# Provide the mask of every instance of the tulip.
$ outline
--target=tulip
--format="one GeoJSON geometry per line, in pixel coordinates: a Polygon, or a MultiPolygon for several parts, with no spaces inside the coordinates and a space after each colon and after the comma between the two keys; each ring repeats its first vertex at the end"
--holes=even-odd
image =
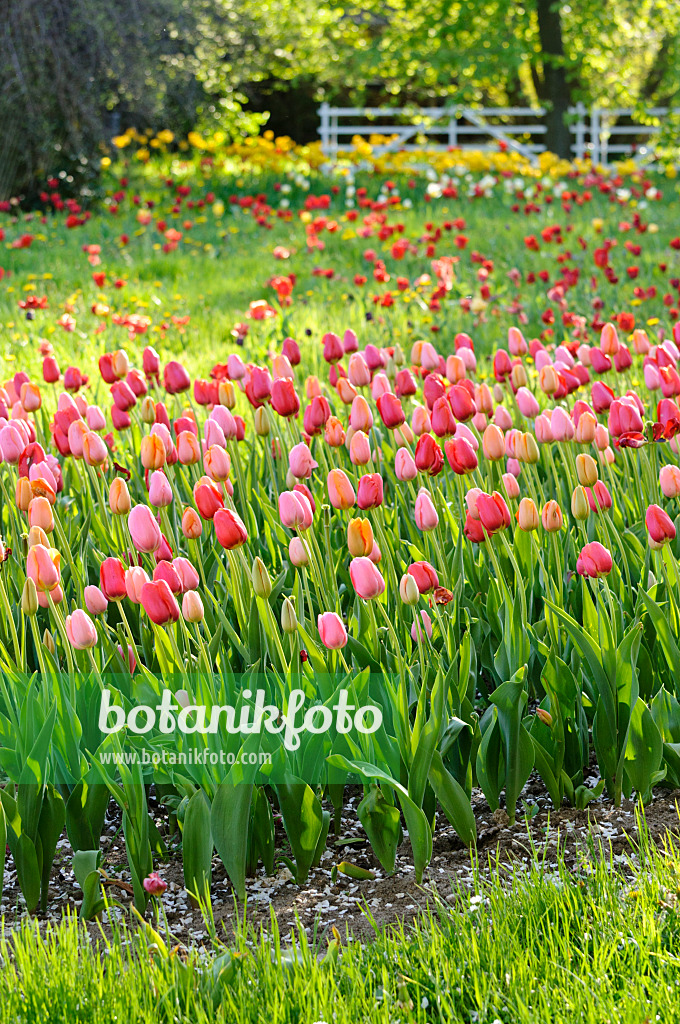
{"type": "Polygon", "coordinates": [[[281,627],[283,632],[288,635],[296,634],[298,627],[298,622],[293,603],[287,596],[283,602],[281,614],[281,627]]]}
{"type": "Polygon", "coordinates": [[[539,461],[540,456],[536,439],[531,433],[521,433],[516,437],[515,446],[517,460],[522,463],[535,464],[539,461]]]}
{"type": "Polygon", "coordinates": [[[607,487],[602,481],[598,480],[593,487],[592,492],[596,506],[594,510],[598,512],[612,507],[613,501],[612,497],[607,487]]]}
{"type": "Polygon", "coordinates": [[[191,540],[196,540],[202,535],[202,525],[201,520],[197,512],[192,508],[187,508],[184,512],[182,519],[182,532],[185,538],[191,540]]]}
{"type": "Polygon", "coordinates": [[[339,469],[333,469],[328,473],[327,486],[330,504],[336,509],[341,510],[346,510],[354,506],[356,499],[355,493],[351,483],[345,473],[339,469]]]}
{"type": "Polygon", "coordinates": [[[485,531],[491,535],[499,530],[507,528],[511,525],[511,516],[505,500],[499,492],[495,491],[490,496],[482,492],[477,496],[476,507],[477,515],[485,531]]]}
{"type": "Polygon", "coordinates": [[[406,573],[401,579],[399,587],[400,596],[403,603],[412,606],[418,603],[420,596],[420,592],[415,579],[412,574],[406,573]]]}
{"type": "Polygon", "coordinates": [[[129,600],[135,604],[140,604],[142,587],[149,581],[149,577],[145,570],[139,566],[134,566],[126,570],[125,577],[126,594],[129,600]]]}
{"type": "Polygon", "coordinates": [[[672,498],[680,496],[680,468],[670,464],[665,466],[660,470],[659,477],[659,481],[662,492],[666,498],[672,498]]]}
{"type": "Polygon", "coordinates": [[[499,461],[504,458],[505,452],[505,444],[503,432],[497,424],[491,423],[485,429],[482,439],[482,447],[485,458],[491,461],[499,461]]]}
{"type": "Polygon", "coordinates": [[[317,622],[317,627],[322,644],[328,649],[333,650],[337,650],[343,648],[347,643],[348,638],[346,628],[342,620],[338,614],[333,612],[327,612],[318,615],[317,622]]]}
{"type": "Polygon", "coordinates": [[[550,425],[554,441],[560,442],[569,441],[574,438],[575,431],[574,424],[570,416],[561,408],[557,407],[552,412],[550,425]]]}
{"type": "Polygon", "coordinates": [[[540,523],[538,511],[534,502],[531,498],[525,497],[521,499],[517,515],[517,519],[519,527],[523,532],[532,532],[537,530],[540,523]]]}
{"type": "Polygon", "coordinates": [[[224,507],[224,503],[222,491],[218,483],[212,480],[207,476],[202,476],[194,486],[193,493],[195,503],[198,511],[203,519],[208,520],[213,519],[216,513],[224,507]]]}
{"type": "Polygon", "coordinates": [[[543,527],[547,532],[557,532],[562,528],[563,522],[562,512],[558,503],[554,500],[550,500],[544,505],[541,518],[543,527]]]}
{"type": "Polygon", "coordinates": [[[30,527],[39,527],[47,533],[51,533],[54,528],[54,518],[51,505],[47,498],[41,497],[35,497],[30,502],[28,508],[28,521],[30,527]]]}
{"type": "Polygon", "coordinates": [[[26,573],[34,582],[38,592],[54,591],[59,585],[61,577],[60,572],[60,554],[54,549],[39,544],[29,549],[27,557],[27,564],[26,573]]]}
{"type": "Polygon", "coordinates": [[[271,403],[274,410],[278,415],[287,418],[294,417],[298,415],[300,408],[300,400],[296,391],[293,380],[287,379],[278,379],[273,382],[271,393],[271,403]]]}
{"type": "Polygon", "coordinates": [[[112,481],[109,490],[109,506],[112,513],[116,515],[123,515],[129,513],[131,506],[131,500],[126,481],[120,477],[115,477],[112,481]]]}
{"type": "Polygon", "coordinates": [[[85,586],[84,593],[84,597],[86,608],[91,615],[100,615],[106,612],[108,605],[108,601],[101,589],[93,585],[85,586]]]}
{"type": "Polygon", "coordinates": [[[598,424],[594,415],[588,411],[584,411],[580,416],[576,424],[574,437],[577,443],[584,444],[591,444],[596,438],[598,424]]]}
{"type": "Polygon", "coordinates": [[[379,473],[365,475],[360,478],[357,491],[357,503],[360,509],[365,510],[378,507],[383,503],[383,480],[379,473]]]}
{"type": "Polygon", "coordinates": [[[579,521],[585,521],[588,517],[590,513],[590,505],[587,491],[583,485],[578,485],[573,492],[571,502],[571,511],[574,518],[579,521]]]}
{"type": "Polygon", "coordinates": [[[369,519],[354,518],[349,521],[347,533],[347,541],[350,554],[354,557],[369,556],[373,548],[374,542],[373,530],[369,519]]]}
{"type": "Polygon", "coordinates": [[[429,639],[432,637],[432,624],[430,616],[425,609],[421,609],[420,616],[421,616],[422,624],[416,619],[411,628],[411,636],[414,643],[423,640],[423,628],[429,639]]]}
{"type": "Polygon", "coordinates": [[[164,387],[169,394],[178,394],[189,389],[191,385],[191,380],[187,371],[178,361],[171,361],[165,366],[163,375],[164,381],[164,387]]]}
{"type": "Polygon", "coordinates": [[[121,600],[127,595],[125,575],[125,569],[120,559],[113,557],[109,557],[100,565],[100,587],[104,595],[108,601],[116,601],[121,600]]]}
{"type": "Polygon", "coordinates": [[[279,514],[282,525],[290,529],[307,529],[312,525],[313,516],[310,504],[305,495],[295,491],[283,491],[279,497],[279,514]]]}
{"type": "Polygon", "coordinates": [[[182,582],[173,562],[163,559],[157,561],[153,574],[153,581],[165,580],[173,594],[179,594],[183,592],[182,582]]]}
{"type": "Polygon", "coordinates": [[[172,489],[168,480],[163,471],[158,470],[153,472],[149,479],[149,500],[152,505],[157,508],[162,508],[167,507],[172,503],[173,497],[172,489]]]}
{"type": "Polygon", "coordinates": [[[441,395],[434,403],[431,415],[431,419],[432,429],[438,437],[443,437],[455,433],[456,427],[456,421],[447,396],[441,395]]]}
{"type": "Polygon", "coordinates": [[[414,434],[419,437],[424,434],[428,433],[432,429],[430,416],[428,410],[422,406],[416,406],[413,412],[411,420],[411,426],[414,434]]]}
{"type": "Polygon", "coordinates": [[[156,551],[161,547],[162,537],[160,527],[150,508],[146,505],[140,504],[132,508],[128,515],[127,523],[133,545],[137,551],[144,553],[151,553],[156,551]]]}
{"type": "Polygon", "coordinates": [[[350,426],[356,431],[362,431],[367,435],[373,426],[373,417],[367,401],[362,395],[358,395],[353,401],[350,412],[350,426]]]}
{"type": "Polygon", "coordinates": [[[204,607],[200,596],[195,590],[191,590],[184,593],[182,604],[182,615],[186,622],[199,623],[204,619],[204,607]]]}
{"type": "Polygon", "coordinates": [[[420,594],[425,594],[439,586],[439,580],[436,572],[433,566],[429,563],[425,561],[418,561],[411,564],[406,573],[414,578],[420,594]]]}
{"type": "Polygon", "coordinates": [[[676,529],[673,522],[665,511],[659,506],[655,504],[651,504],[648,508],[646,514],[645,521],[650,541],[650,545],[662,546],[669,541],[675,539],[676,535],[676,529]]]}
{"type": "Polygon", "coordinates": [[[177,453],[180,464],[187,466],[197,464],[201,458],[201,448],[199,440],[191,430],[182,430],[179,434],[177,440],[177,453]]]}
{"type": "Polygon", "coordinates": [[[245,544],[248,538],[248,534],[245,525],[237,513],[231,509],[221,508],[216,511],[213,519],[217,540],[225,550],[232,550],[245,544]]]}
{"type": "Polygon", "coordinates": [[[350,563],[350,577],[357,595],[364,600],[370,600],[385,592],[385,582],[380,572],[369,557],[355,557],[350,563]]]}
{"type": "Polygon", "coordinates": [[[456,384],[449,391],[448,397],[455,419],[462,422],[470,419],[476,414],[477,410],[474,400],[467,387],[462,384],[456,384]]]}
{"type": "Polygon", "coordinates": [[[444,456],[441,448],[434,439],[431,434],[425,433],[420,437],[415,449],[415,463],[418,470],[422,472],[426,472],[430,475],[436,475],[442,470],[444,462],[444,456]]]}
{"type": "Polygon", "coordinates": [[[576,458],[576,466],[578,479],[580,484],[585,487],[592,487],[597,482],[598,476],[597,464],[591,455],[580,453],[576,458]]]}
{"type": "Polygon", "coordinates": [[[140,455],[142,466],[147,470],[156,470],[161,468],[166,462],[166,448],[161,437],[156,431],[142,438],[140,448],[140,455]]]}
{"type": "Polygon", "coordinates": [[[289,544],[289,556],[292,564],[297,567],[304,567],[308,565],[309,561],[309,556],[308,551],[303,541],[298,537],[293,537],[289,544]]]}
{"type": "Polygon", "coordinates": [[[597,579],[610,573],[613,566],[611,552],[599,542],[590,542],[583,547],[577,561],[577,571],[579,575],[597,579]]]}
{"type": "Polygon", "coordinates": [[[515,476],[511,473],[505,473],[502,478],[503,484],[508,498],[515,499],[519,497],[519,485],[515,476]]]}
{"type": "Polygon", "coordinates": [[[349,451],[351,461],[353,465],[366,466],[371,459],[371,453],[369,439],[367,435],[361,430],[357,430],[351,437],[349,451]]]}
{"type": "Polygon", "coordinates": [[[540,369],[539,378],[539,386],[543,393],[549,396],[555,394],[559,388],[560,384],[558,373],[554,366],[549,364],[544,366],[540,369]]]}
{"type": "Polygon", "coordinates": [[[97,641],[97,632],[94,624],[87,613],[81,609],[76,609],[73,613],[65,618],[65,628],[68,639],[72,646],[77,650],[83,650],[93,648],[97,641]]]}
{"type": "Polygon", "coordinates": [[[395,429],[405,422],[405,415],[401,403],[396,395],[390,393],[386,393],[377,399],[377,405],[379,413],[385,425],[388,429],[395,429]]]}
{"type": "Polygon", "coordinates": [[[478,467],[478,461],[476,453],[474,449],[467,439],[463,437],[455,437],[447,440],[445,444],[445,452],[450,465],[454,472],[458,475],[464,475],[472,472],[478,467]]]}
{"type": "Polygon", "coordinates": [[[350,358],[348,366],[348,379],[355,388],[369,386],[371,381],[371,372],[363,355],[358,352],[354,352],[350,358]]]}
{"type": "Polygon", "coordinates": [[[156,625],[163,626],[178,621],[180,614],[180,609],[175,597],[166,581],[162,579],[145,583],[141,589],[140,598],[140,603],[149,617],[156,625]]]}
{"type": "Polygon", "coordinates": [[[27,512],[30,504],[33,499],[33,491],[29,479],[25,477],[19,477],[17,481],[15,493],[15,499],[17,508],[23,512],[27,512]]]}
{"type": "Polygon", "coordinates": [[[421,489],[417,497],[415,505],[415,519],[417,527],[422,531],[427,531],[435,529],[439,521],[439,517],[429,494],[425,489],[421,489]]]}
{"type": "Polygon", "coordinates": [[[406,447],[402,447],[397,450],[395,457],[395,474],[398,480],[403,482],[415,479],[418,471],[413,457],[406,447]]]}
{"type": "Polygon", "coordinates": [[[22,590],[21,605],[22,611],[24,615],[33,616],[36,614],[39,606],[37,589],[34,581],[31,576],[27,576],[22,590]]]}
{"type": "Polygon", "coordinates": [[[306,479],[310,478],[314,468],[317,468],[317,464],[312,455],[309,446],[303,442],[300,442],[291,449],[289,455],[289,464],[291,471],[296,478],[301,479],[306,479]]]}

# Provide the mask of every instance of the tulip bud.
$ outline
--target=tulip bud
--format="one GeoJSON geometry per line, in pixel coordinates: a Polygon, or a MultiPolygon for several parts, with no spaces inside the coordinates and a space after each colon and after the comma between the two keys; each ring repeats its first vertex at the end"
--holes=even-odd
{"type": "Polygon", "coordinates": [[[201,520],[197,512],[192,508],[187,508],[184,513],[182,519],[182,532],[185,538],[191,540],[196,540],[202,535],[202,525],[201,520]]]}
{"type": "Polygon", "coordinates": [[[254,592],[258,597],[266,599],[271,595],[272,589],[272,584],[266,567],[261,558],[256,557],[253,563],[252,572],[252,583],[254,592]]]}
{"type": "Polygon", "coordinates": [[[221,381],[218,386],[218,398],[219,404],[231,410],[235,407],[236,401],[235,390],[233,384],[229,379],[225,381],[221,381]]]}
{"type": "Polygon", "coordinates": [[[518,363],[513,366],[511,374],[511,382],[514,389],[516,390],[521,387],[526,387],[528,382],[526,372],[524,366],[520,363],[518,363]]]}
{"type": "Polygon", "coordinates": [[[48,629],[45,629],[43,636],[43,646],[49,651],[51,655],[56,656],[56,646],[53,638],[51,634],[48,629]]]}
{"type": "Polygon", "coordinates": [[[518,511],[518,524],[520,529],[524,532],[531,532],[537,530],[540,522],[538,511],[534,502],[531,498],[523,497],[520,503],[518,511]]]}
{"type": "Polygon", "coordinates": [[[262,406],[255,410],[254,417],[254,427],[257,435],[263,437],[268,436],[270,432],[270,425],[266,408],[262,406]]]}
{"type": "Polygon", "coordinates": [[[198,623],[202,621],[204,617],[204,609],[202,601],[199,594],[195,591],[188,591],[183,595],[182,606],[182,614],[185,621],[193,623],[198,623]]]}
{"type": "Polygon", "coordinates": [[[590,507],[587,495],[583,485],[579,485],[574,490],[571,501],[571,510],[573,518],[579,521],[585,521],[588,517],[590,513],[590,507]]]}
{"type": "Polygon", "coordinates": [[[297,567],[304,567],[308,565],[309,561],[309,555],[306,547],[303,541],[298,537],[293,537],[289,544],[289,554],[292,564],[297,567]]]}
{"type": "Polygon", "coordinates": [[[33,492],[28,477],[19,477],[16,486],[16,504],[18,509],[23,512],[27,512],[30,504],[33,498],[33,492]]]}
{"type": "Polygon", "coordinates": [[[121,477],[115,477],[111,483],[109,490],[109,505],[112,513],[116,515],[125,515],[130,511],[131,505],[131,500],[126,481],[121,477]]]}
{"type": "Polygon", "coordinates": [[[544,724],[549,727],[552,727],[553,721],[551,714],[543,709],[539,708],[536,710],[536,714],[540,721],[544,724]]]}
{"type": "Polygon", "coordinates": [[[560,530],[563,524],[563,519],[562,512],[558,503],[554,500],[549,500],[544,506],[542,513],[542,524],[544,529],[548,532],[556,532],[560,530]]]}
{"type": "Polygon", "coordinates": [[[37,589],[35,583],[31,577],[27,577],[22,592],[21,605],[23,614],[33,616],[37,613],[38,607],[38,600],[37,589]]]}
{"type": "Polygon", "coordinates": [[[350,554],[354,557],[369,556],[373,548],[374,538],[371,524],[368,519],[355,518],[349,521],[347,534],[348,546],[350,554]]]}
{"type": "Polygon", "coordinates": [[[140,408],[141,418],[144,423],[148,425],[153,425],[156,421],[156,410],[153,398],[149,394],[142,399],[140,408]]]}
{"type": "Polygon", "coordinates": [[[577,443],[584,444],[589,444],[595,441],[598,424],[594,415],[585,410],[580,416],[575,427],[575,439],[577,443]]]}
{"type": "Polygon", "coordinates": [[[50,542],[44,529],[39,526],[31,526],[28,535],[28,549],[32,548],[39,544],[49,548],[50,542]]]}
{"type": "Polygon", "coordinates": [[[417,604],[420,597],[420,593],[417,582],[413,576],[408,573],[402,576],[399,587],[400,596],[403,603],[412,606],[417,604]]]}
{"type": "Polygon", "coordinates": [[[537,441],[532,433],[526,432],[519,435],[516,442],[516,453],[518,461],[530,464],[536,464],[539,460],[539,451],[537,441]]]}
{"type": "Polygon", "coordinates": [[[286,597],[284,600],[281,615],[281,625],[283,632],[290,635],[295,633],[298,627],[298,623],[294,607],[290,599],[286,597]]]}
{"type": "Polygon", "coordinates": [[[588,454],[580,453],[576,458],[576,466],[579,483],[583,486],[587,486],[592,487],[598,481],[598,474],[597,465],[594,459],[588,454]]]}

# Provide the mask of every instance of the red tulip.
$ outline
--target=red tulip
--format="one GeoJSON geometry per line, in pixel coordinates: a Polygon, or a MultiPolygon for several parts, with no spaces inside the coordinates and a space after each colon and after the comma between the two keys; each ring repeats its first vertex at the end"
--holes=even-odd
{"type": "Polygon", "coordinates": [[[164,384],[166,391],[170,394],[177,394],[185,391],[189,389],[191,385],[191,380],[187,371],[179,362],[172,360],[164,367],[164,384]]]}
{"type": "Polygon", "coordinates": [[[673,522],[665,511],[659,505],[653,504],[648,507],[646,514],[645,521],[651,543],[656,546],[661,546],[676,537],[676,529],[673,522]]]}
{"type": "Polygon", "coordinates": [[[290,417],[297,416],[300,408],[300,401],[293,381],[289,379],[285,379],[281,378],[274,381],[271,394],[271,402],[272,406],[279,416],[290,417]]]}
{"type": "Polygon", "coordinates": [[[405,415],[400,402],[396,395],[391,393],[387,393],[377,398],[377,405],[379,413],[385,425],[388,429],[394,429],[402,425],[405,421],[405,415]]]}
{"type": "Polygon", "coordinates": [[[100,565],[100,587],[107,600],[121,600],[127,596],[125,574],[125,569],[121,560],[114,557],[109,557],[100,565]]]}
{"type": "Polygon", "coordinates": [[[480,522],[488,534],[491,535],[500,530],[509,527],[511,523],[511,517],[507,504],[499,492],[495,491],[491,496],[482,492],[477,498],[476,507],[480,522]]]}
{"type": "Polygon", "coordinates": [[[407,571],[415,580],[420,594],[424,594],[439,586],[439,581],[438,576],[433,566],[429,563],[425,561],[419,561],[411,564],[407,571]]]}
{"type": "Polygon", "coordinates": [[[180,614],[180,608],[165,578],[151,582],[145,583],[142,588],[140,597],[142,606],[151,620],[158,625],[164,625],[178,621],[180,614]]]}
{"type": "Polygon", "coordinates": [[[217,511],[223,508],[224,504],[222,491],[218,483],[212,480],[208,477],[204,476],[195,484],[193,492],[195,504],[199,512],[203,519],[208,520],[213,519],[217,511]]]}
{"type": "Polygon", "coordinates": [[[243,545],[248,540],[248,534],[244,523],[236,512],[227,508],[219,508],[214,515],[213,521],[218,542],[227,550],[232,550],[243,545]]]}
{"type": "Polygon", "coordinates": [[[611,553],[600,542],[591,542],[584,546],[577,560],[577,571],[579,575],[594,578],[599,578],[610,573],[613,565],[611,553]]]}
{"type": "Polygon", "coordinates": [[[379,473],[363,475],[359,480],[357,491],[357,503],[360,509],[365,510],[378,507],[383,503],[383,480],[379,473]]]}
{"type": "Polygon", "coordinates": [[[415,450],[415,464],[419,471],[426,472],[430,475],[434,476],[441,472],[444,462],[444,456],[441,448],[429,433],[421,434],[415,450]]]}
{"type": "Polygon", "coordinates": [[[445,452],[450,465],[454,472],[458,475],[464,475],[472,472],[478,467],[478,460],[477,455],[471,443],[465,437],[454,437],[446,441],[445,446],[445,452]]]}

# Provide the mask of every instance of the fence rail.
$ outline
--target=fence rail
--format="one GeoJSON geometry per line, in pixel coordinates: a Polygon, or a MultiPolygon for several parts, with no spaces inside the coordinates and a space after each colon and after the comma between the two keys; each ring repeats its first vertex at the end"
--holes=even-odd
{"type": "MultiPolygon", "coordinates": [[[[377,155],[398,150],[415,151],[425,148],[439,152],[458,148],[489,149],[495,140],[533,160],[546,149],[544,137],[548,131],[543,121],[546,109],[523,107],[466,108],[456,106],[423,108],[333,107],[326,103],[319,107],[321,141],[324,154],[330,158],[349,148],[352,136],[386,135],[390,141],[372,148],[377,155]]],[[[579,104],[569,108],[569,128],[572,139],[571,148],[573,156],[581,159],[589,157],[596,163],[604,164],[643,149],[646,142],[652,144],[660,129],[658,125],[639,123],[639,112],[626,108],[606,109],[579,104]]],[[[646,110],[644,116],[657,119],[680,114],[680,110],[658,107],[646,110]]]]}

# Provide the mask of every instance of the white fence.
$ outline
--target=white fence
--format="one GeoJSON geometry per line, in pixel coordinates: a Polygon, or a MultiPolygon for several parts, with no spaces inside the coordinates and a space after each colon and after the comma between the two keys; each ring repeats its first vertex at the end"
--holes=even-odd
{"type": "MultiPolygon", "coordinates": [[[[425,149],[443,151],[458,148],[488,149],[497,141],[535,161],[536,155],[546,149],[544,138],[547,130],[543,120],[546,113],[544,108],[513,107],[483,108],[441,107],[425,108],[367,108],[333,107],[325,103],[320,106],[320,137],[324,154],[331,158],[350,148],[352,136],[390,136],[390,141],[372,149],[378,155],[399,150],[414,151],[425,149]]],[[[569,129],[572,136],[572,155],[577,158],[592,158],[593,163],[608,164],[611,159],[619,159],[635,151],[644,156],[646,141],[653,145],[653,137],[659,133],[659,125],[639,123],[637,112],[631,109],[586,108],[582,103],[569,108],[569,129]]],[[[646,110],[645,116],[657,119],[680,114],[680,110],[659,107],[646,110]]]]}

